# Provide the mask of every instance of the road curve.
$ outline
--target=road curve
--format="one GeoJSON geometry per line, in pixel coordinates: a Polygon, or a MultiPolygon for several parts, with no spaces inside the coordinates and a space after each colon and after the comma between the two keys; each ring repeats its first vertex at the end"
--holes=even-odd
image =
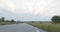
{"type": "Polygon", "coordinates": [[[25,23],[21,24],[17,24],[9,25],[0,26],[0,32],[47,32],[45,31],[44,31],[32,26],[25,23]]]}

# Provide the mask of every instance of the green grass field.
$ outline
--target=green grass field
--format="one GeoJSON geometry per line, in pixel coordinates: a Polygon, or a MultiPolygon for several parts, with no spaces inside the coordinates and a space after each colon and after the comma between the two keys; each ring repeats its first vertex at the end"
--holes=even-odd
{"type": "Polygon", "coordinates": [[[56,24],[48,23],[27,23],[40,29],[41,29],[45,30],[49,32],[60,32],[60,24],[56,24]]]}

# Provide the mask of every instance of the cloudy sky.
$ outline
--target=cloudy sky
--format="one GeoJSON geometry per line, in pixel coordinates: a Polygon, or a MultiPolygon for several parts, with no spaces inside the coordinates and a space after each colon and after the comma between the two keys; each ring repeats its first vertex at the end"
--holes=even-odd
{"type": "Polygon", "coordinates": [[[60,0],[0,0],[0,17],[5,17],[7,19],[12,19],[24,21],[30,21],[28,20],[33,21],[46,21],[50,20],[52,16],[56,15],[60,15],[60,0]]]}

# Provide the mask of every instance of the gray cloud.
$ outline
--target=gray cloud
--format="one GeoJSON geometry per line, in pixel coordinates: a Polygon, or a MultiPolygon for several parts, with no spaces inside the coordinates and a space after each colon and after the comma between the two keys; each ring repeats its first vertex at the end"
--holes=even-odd
{"type": "Polygon", "coordinates": [[[22,13],[27,13],[31,14],[36,15],[49,16],[60,15],[59,11],[60,13],[60,1],[59,3],[60,0],[16,0],[16,10],[12,12],[19,13],[17,14],[22,13]]]}
{"type": "Polygon", "coordinates": [[[19,19],[24,20],[41,20],[39,19],[43,20],[41,19],[45,20],[43,19],[48,20],[50,20],[48,19],[55,15],[60,15],[60,0],[0,0],[0,15],[7,17],[10,16],[8,17],[12,18],[16,17],[14,18],[21,20],[19,19]],[[47,18],[47,19],[44,18],[48,17],[47,18]],[[38,15],[38,16],[37,17],[37,15],[38,15]]]}
{"type": "Polygon", "coordinates": [[[60,1],[59,3],[60,0],[3,0],[5,1],[0,0],[1,2],[0,7],[1,7],[8,10],[8,11],[19,14],[20,13],[27,13],[35,15],[39,14],[38,15],[40,14],[40,15],[44,16],[48,16],[59,15],[60,13],[59,14],[60,10],[60,1]],[[8,2],[7,3],[7,1],[8,1],[8,2]],[[55,13],[56,13],[56,14],[55,15],[55,13]],[[45,15],[43,15],[43,14],[44,14],[45,15]]]}

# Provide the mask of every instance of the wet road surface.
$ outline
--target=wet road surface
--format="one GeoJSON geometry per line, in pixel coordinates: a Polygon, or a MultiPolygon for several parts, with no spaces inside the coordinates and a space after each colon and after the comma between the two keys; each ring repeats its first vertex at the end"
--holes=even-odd
{"type": "Polygon", "coordinates": [[[0,32],[47,32],[45,31],[44,31],[32,26],[25,23],[21,24],[17,24],[9,25],[0,26],[0,32]]]}

